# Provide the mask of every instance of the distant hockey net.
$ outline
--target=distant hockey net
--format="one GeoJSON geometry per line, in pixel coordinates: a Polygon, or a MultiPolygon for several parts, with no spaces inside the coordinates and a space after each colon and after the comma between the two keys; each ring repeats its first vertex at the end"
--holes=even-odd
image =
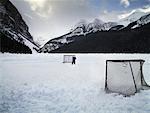
{"type": "Polygon", "coordinates": [[[142,89],[148,89],[150,88],[145,81],[144,78],[142,70],[142,65],[143,67],[144,60],[107,60],[106,63],[106,73],[105,90],[108,92],[113,92],[122,94],[127,95],[132,95],[141,90],[142,89]]]}
{"type": "Polygon", "coordinates": [[[64,55],[63,58],[63,63],[72,63],[73,57],[75,57],[75,55],[64,55]]]}

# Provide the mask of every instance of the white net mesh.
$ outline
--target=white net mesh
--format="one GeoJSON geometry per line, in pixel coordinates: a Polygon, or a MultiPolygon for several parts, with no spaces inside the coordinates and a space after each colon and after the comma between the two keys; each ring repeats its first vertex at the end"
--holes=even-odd
{"type": "Polygon", "coordinates": [[[144,75],[141,75],[141,67],[140,62],[130,62],[132,70],[133,70],[133,75],[135,80],[135,84],[137,89],[137,91],[141,89],[142,88],[141,77],[144,75]]]}
{"type": "Polygon", "coordinates": [[[115,92],[120,93],[125,95],[129,95],[136,94],[134,93],[138,91],[143,88],[142,87],[143,83],[146,84],[146,83],[143,77],[141,68],[142,64],[141,66],[141,61],[122,61],[124,62],[120,61],[115,62],[113,61],[107,61],[107,67],[106,71],[107,69],[106,82],[106,89],[111,92],[115,92]]]}
{"type": "Polygon", "coordinates": [[[72,63],[73,56],[74,57],[76,56],[74,55],[64,55],[63,59],[63,63],[72,63]]]}

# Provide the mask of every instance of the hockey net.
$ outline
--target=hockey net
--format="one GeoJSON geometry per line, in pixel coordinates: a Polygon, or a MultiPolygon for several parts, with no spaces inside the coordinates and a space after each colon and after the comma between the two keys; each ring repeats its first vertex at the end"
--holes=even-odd
{"type": "Polygon", "coordinates": [[[120,93],[126,95],[130,95],[134,94],[140,90],[143,89],[149,89],[149,87],[145,81],[144,78],[142,70],[142,68],[144,61],[142,60],[107,60],[106,63],[106,75],[105,88],[107,92],[111,92],[120,93]]]}
{"type": "Polygon", "coordinates": [[[63,58],[63,63],[72,63],[72,60],[74,56],[75,58],[75,55],[64,55],[63,58]]]}

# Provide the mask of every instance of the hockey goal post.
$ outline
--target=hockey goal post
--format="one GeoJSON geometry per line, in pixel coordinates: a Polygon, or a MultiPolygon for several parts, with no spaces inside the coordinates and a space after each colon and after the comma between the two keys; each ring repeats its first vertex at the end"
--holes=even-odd
{"type": "Polygon", "coordinates": [[[145,61],[143,60],[106,60],[106,73],[105,84],[105,88],[106,92],[110,92],[119,93],[125,95],[132,95],[141,90],[142,89],[148,89],[150,88],[148,84],[145,82],[143,74],[143,65],[145,61]]]}
{"type": "Polygon", "coordinates": [[[77,57],[74,55],[64,55],[63,58],[63,63],[72,63],[73,57],[77,57]]]}

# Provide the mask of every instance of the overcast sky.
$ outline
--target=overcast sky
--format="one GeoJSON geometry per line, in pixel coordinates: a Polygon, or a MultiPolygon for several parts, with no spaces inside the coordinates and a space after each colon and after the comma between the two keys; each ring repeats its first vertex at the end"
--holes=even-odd
{"type": "Polygon", "coordinates": [[[118,15],[124,14],[133,10],[133,9],[142,8],[148,6],[149,8],[150,0],[10,0],[17,8],[23,17],[29,27],[30,32],[36,41],[37,40],[48,40],[62,35],[66,33],[77,23],[82,19],[84,19],[88,21],[91,21],[96,18],[102,19],[104,21],[117,21],[118,19],[118,15]]]}

